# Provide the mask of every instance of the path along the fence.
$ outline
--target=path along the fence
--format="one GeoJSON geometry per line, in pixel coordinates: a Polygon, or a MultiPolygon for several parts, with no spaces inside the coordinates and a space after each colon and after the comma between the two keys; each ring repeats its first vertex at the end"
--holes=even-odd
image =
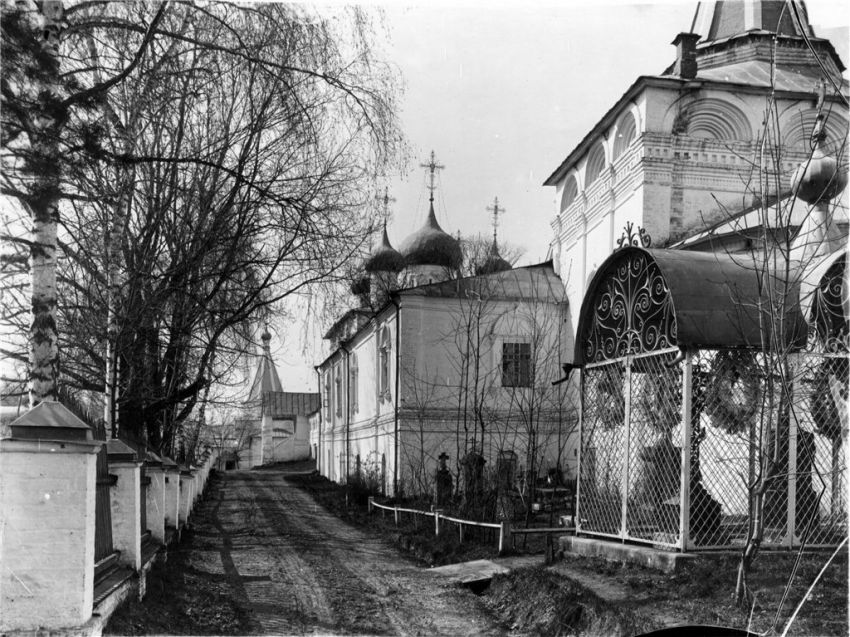
{"type": "MultiPolygon", "coordinates": [[[[480,600],[470,592],[446,586],[444,579],[418,566],[387,541],[344,522],[316,503],[309,494],[286,481],[286,465],[253,471],[231,471],[220,474],[211,482],[209,496],[196,511],[191,540],[182,547],[181,562],[193,579],[192,590],[175,591],[173,595],[186,595],[187,606],[198,590],[212,589],[241,608],[247,620],[241,632],[252,634],[299,634],[496,635],[503,633],[482,608],[480,600]]],[[[152,633],[161,619],[157,608],[149,608],[152,633]]],[[[182,600],[174,600],[174,606],[181,607],[182,600]]]]}

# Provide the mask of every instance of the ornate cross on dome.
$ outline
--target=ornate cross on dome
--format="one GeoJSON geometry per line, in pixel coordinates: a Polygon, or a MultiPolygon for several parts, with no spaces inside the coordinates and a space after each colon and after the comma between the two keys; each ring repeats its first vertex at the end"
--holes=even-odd
{"type": "Polygon", "coordinates": [[[387,187],[385,187],[385,191],[382,197],[379,195],[375,198],[382,203],[382,208],[381,213],[383,220],[384,227],[387,227],[391,214],[389,210],[389,206],[390,202],[396,202],[396,198],[389,196],[387,187]]]}
{"type": "Polygon", "coordinates": [[[499,206],[498,197],[495,197],[493,205],[486,208],[488,211],[492,212],[493,216],[493,234],[494,244],[497,240],[497,234],[498,218],[499,214],[503,214],[506,212],[504,208],[499,206]]]}
{"type": "Polygon", "coordinates": [[[428,186],[430,193],[429,199],[432,204],[434,200],[435,180],[435,172],[445,168],[445,166],[437,163],[433,149],[430,154],[430,162],[426,164],[420,164],[421,167],[429,169],[430,175],[430,182],[428,186]]]}

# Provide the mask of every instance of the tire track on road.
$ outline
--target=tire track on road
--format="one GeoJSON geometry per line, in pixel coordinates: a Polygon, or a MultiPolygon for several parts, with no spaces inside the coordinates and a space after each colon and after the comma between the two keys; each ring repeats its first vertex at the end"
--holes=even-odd
{"type": "Polygon", "coordinates": [[[265,471],[246,475],[261,497],[262,504],[275,511],[270,520],[279,535],[287,535],[301,558],[312,565],[327,591],[331,606],[337,615],[345,614],[341,627],[356,633],[412,635],[432,635],[500,634],[502,630],[490,621],[477,607],[479,602],[470,592],[447,588],[429,572],[414,565],[382,539],[373,537],[330,514],[307,494],[286,482],[284,474],[265,471]]]}

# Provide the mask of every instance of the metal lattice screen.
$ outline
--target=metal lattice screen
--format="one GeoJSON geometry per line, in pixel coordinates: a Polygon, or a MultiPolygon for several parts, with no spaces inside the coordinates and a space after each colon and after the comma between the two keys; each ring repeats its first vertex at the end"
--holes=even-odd
{"type": "Polygon", "coordinates": [[[847,430],[848,359],[846,355],[805,353],[776,357],[745,350],[703,350],[674,363],[674,350],[587,365],[583,374],[579,496],[579,532],[684,549],[742,547],[751,531],[751,509],[757,487],[762,484],[763,547],[836,545],[846,534],[846,468],[842,442],[847,430]]]}
{"type": "Polygon", "coordinates": [[[583,389],[578,512],[580,530],[594,533],[621,536],[622,508],[624,489],[623,475],[627,457],[624,384],[625,372],[625,362],[620,359],[611,362],[587,367],[583,375],[583,389]]]}
{"type": "MultiPolygon", "coordinates": [[[[760,460],[757,444],[761,418],[767,423],[771,418],[771,399],[774,413],[778,405],[778,396],[765,396],[762,378],[760,357],[750,352],[702,350],[691,359],[691,413],[689,539],[691,546],[705,548],[743,545],[749,531],[750,509],[747,485],[754,484],[760,460]]],[[[771,533],[784,534],[784,519],[770,519],[771,533]]]]}
{"type": "Polygon", "coordinates": [[[765,484],[762,511],[764,527],[762,545],[768,547],[811,545],[836,545],[846,533],[845,466],[841,441],[847,420],[847,359],[844,355],[804,353],[772,358],[760,352],[722,351],[701,351],[694,361],[694,423],[693,427],[694,451],[698,464],[704,511],[695,512],[695,489],[691,487],[691,543],[698,548],[743,546],[750,531],[750,514],[759,484],[765,484]],[[701,524],[702,532],[694,528],[694,520],[701,524]]]}
{"type": "Polygon", "coordinates": [[[794,532],[799,540],[804,536],[806,525],[810,525],[807,544],[835,546],[847,535],[847,480],[844,438],[847,434],[848,412],[847,394],[849,361],[846,354],[801,354],[795,389],[796,439],[795,498],[798,522],[794,532]]]}
{"type": "Polygon", "coordinates": [[[681,446],[675,444],[681,437],[681,364],[673,362],[677,350],[668,351],[587,366],[583,376],[583,407],[579,494],[579,525],[580,531],[676,547],[679,541],[679,508],[681,497],[681,446]]]}

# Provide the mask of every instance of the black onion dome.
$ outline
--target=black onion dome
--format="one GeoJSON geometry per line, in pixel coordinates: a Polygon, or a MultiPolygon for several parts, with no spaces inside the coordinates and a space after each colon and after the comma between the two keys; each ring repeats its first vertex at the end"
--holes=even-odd
{"type": "Polygon", "coordinates": [[[400,249],[407,266],[426,265],[432,265],[453,268],[459,268],[462,262],[462,252],[458,240],[442,230],[436,219],[432,202],[425,225],[406,239],[400,249]]]}
{"type": "Polygon", "coordinates": [[[812,140],[814,147],[811,157],[799,165],[791,179],[791,187],[796,196],[811,205],[829,201],[842,192],[846,186],[848,180],[846,167],[841,167],[836,158],[825,154],[823,146],[826,139],[826,132],[822,115],[818,115],[816,123],[812,133],[812,140]]]}
{"type": "Polygon", "coordinates": [[[498,249],[495,239],[491,246],[487,257],[483,263],[476,267],[475,271],[476,275],[485,275],[512,269],[511,264],[499,255],[498,249]]]}
{"type": "Polygon", "coordinates": [[[370,256],[365,263],[364,267],[366,272],[398,272],[402,270],[405,264],[405,260],[401,253],[390,245],[385,225],[383,232],[381,244],[378,247],[370,256]]]}
{"type": "Polygon", "coordinates": [[[353,280],[349,288],[350,292],[355,296],[364,295],[364,294],[369,295],[371,284],[369,277],[358,277],[353,280]]]}

